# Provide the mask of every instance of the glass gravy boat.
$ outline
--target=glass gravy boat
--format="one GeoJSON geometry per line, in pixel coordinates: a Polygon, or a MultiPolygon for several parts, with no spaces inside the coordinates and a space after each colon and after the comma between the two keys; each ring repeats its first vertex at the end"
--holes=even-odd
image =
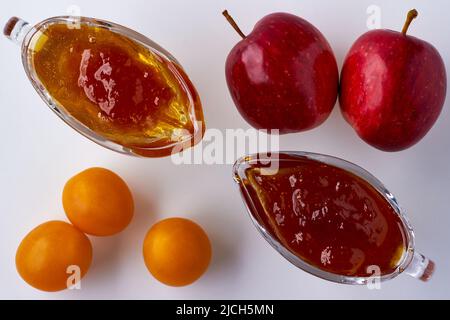
{"type": "Polygon", "coordinates": [[[191,147],[201,141],[205,130],[202,110],[199,97],[194,87],[178,62],[170,53],[148,38],[130,29],[114,23],[97,19],[83,17],[62,16],[50,18],[41,22],[33,27],[20,18],[14,17],[9,20],[4,29],[4,35],[16,44],[21,45],[23,66],[29,79],[38,93],[52,111],[67,124],[79,133],[91,140],[104,147],[123,154],[147,157],[164,157],[191,147]],[[185,93],[188,101],[187,106],[188,111],[186,117],[189,122],[189,130],[180,129],[173,133],[173,137],[169,134],[161,135],[161,140],[157,137],[151,136],[152,142],[145,146],[133,144],[128,145],[117,141],[94,130],[68,112],[65,107],[52,96],[39,78],[33,64],[33,59],[39,39],[49,27],[60,24],[66,25],[68,29],[75,29],[84,26],[107,30],[129,40],[155,55],[168,66],[179,86],[185,93]]]}
{"type": "Polygon", "coordinates": [[[393,271],[378,277],[380,282],[391,279],[404,272],[409,275],[424,281],[429,280],[433,273],[435,266],[433,262],[415,250],[414,233],[412,228],[405,215],[404,210],[400,207],[395,198],[378,179],[362,168],[350,162],[331,156],[306,152],[297,152],[293,151],[268,154],[257,154],[244,157],[237,161],[233,170],[234,178],[238,185],[248,212],[253,223],[266,241],[287,260],[297,267],[320,278],[337,283],[362,285],[373,283],[374,278],[370,276],[350,276],[330,272],[312,264],[290,250],[274,235],[258,217],[258,205],[254,200],[248,186],[249,182],[246,170],[255,165],[267,168],[267,176],[276,173],[282,161],[290,161],[284,159],[287,155],[291,158],[312,160],[319,163],[342,169],[365,181],[377,191],[389,204],[401,222],[405,240],[405,247],[402,255],[397,265],[393,271]]]}

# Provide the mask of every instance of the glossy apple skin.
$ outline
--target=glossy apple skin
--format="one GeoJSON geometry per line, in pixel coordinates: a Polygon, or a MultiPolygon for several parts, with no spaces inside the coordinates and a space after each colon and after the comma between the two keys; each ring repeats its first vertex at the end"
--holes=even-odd
{"type": "Polygon", "coordinates": [[[341,75],[341,81],[340,104],[343,115],[362,139],[374,147],[384,151],[398,151],[406,149],[414,145],[426,135],[438,118],[443,107],[446,95],[447,80],[444,62],[436,49],[430,44],[412,36],[389,30],[374,30],[362,35],[353,45],[345,59],[341,75]]]}
{"type": "Polygon", "coordinates": [[[226,78],[230,92],[239,112],[249,124],[258,129],[278,129],[280,134],[304,131],[318,126],[328,118],[337,100],[339,76],[335,57],[329,44],[322,34],[315,27],[305,20],[293,15],[285,13],[274,13],[263,18],[256,24],[252,32],[232,49],[226,61],[226,78]]]}

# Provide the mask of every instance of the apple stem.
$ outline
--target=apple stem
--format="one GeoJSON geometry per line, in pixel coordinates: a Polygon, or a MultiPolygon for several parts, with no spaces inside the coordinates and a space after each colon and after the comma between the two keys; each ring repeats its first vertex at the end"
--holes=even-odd
{"type": "Polygon", "coordinates": [[[402,30],[402,34],[405,36],[411,23],[418,15],[418,11],[415,9],[413,9],[408,12],[406,20],[402,30]]]}
{"type": "Polygon", "coordinates": [[[241,36],[243,40],[244,38],[245,40],[246,36],[239,27],[235,21],[228,12],[227,10],[224,10],[223,13],[222,13],[230,24],[240,36],[241,36]]]}

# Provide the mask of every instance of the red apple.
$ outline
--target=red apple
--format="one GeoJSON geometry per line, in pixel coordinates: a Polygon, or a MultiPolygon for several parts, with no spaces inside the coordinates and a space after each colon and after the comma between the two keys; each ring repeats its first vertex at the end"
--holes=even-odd
{"type": "Polygon", "coordinates": [[[343,115],[364,141],[377,148],[386,151],[399,151],[411,147],[424,137],[434,124],[440,115],[446,96],[446,73],[444,63],[438,51],[430,44],[424,41],[406,34],[411,21],[417,16],[417,10],[411,10],[402,32],[387,30],[376,30],[365,33],[354,43],[345,60],[341,76],[340,104],[343,115]]]}
{"type": "Polygon", "coordinates": [[[324,36],[311,24],[305,20],[294,15],[285,13],[276,13],[268,15],[259,21],[249,35],[245,36],[225,10],[224,14],[243,39],[232,49],[226,62],[226,79],[233,99],[240,113],[249,124],[258,129],[278,129],[281,134],[304,131],[318,126],[328,118],[337,100],[339,76],[336,61],[331,48],[324,36]]]}

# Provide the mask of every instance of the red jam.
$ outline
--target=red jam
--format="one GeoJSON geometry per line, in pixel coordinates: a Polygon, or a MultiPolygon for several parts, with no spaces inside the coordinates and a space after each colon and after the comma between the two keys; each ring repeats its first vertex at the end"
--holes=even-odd
{"type": "Polygon", "coordinates": [[[253,203],[256,207],[255,217],[273,237],[293,253],[310,264],[328,272],[349,276],[370,276],[374,271],[367,268],[374,265],[379,267],[382,274],[391,274],[399,264],[406,247],[406,238],[402,222],[388,201],[367,182],[351,173],[339,168],[316,161],[304,158],[293,157],[288,161],[281,161],[278,173],[274,175],[263,175],[260,166],[252,165],[245,170],[245,177],[242,181],[253,203]]]}

